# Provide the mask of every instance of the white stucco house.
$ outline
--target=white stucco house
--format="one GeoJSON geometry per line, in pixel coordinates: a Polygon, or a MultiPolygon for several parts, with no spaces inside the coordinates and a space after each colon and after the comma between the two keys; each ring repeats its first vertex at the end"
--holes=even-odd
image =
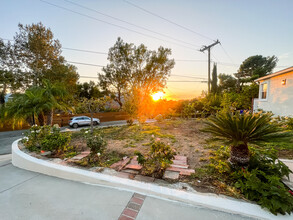
{"type": "Polygon", "coordinates": [[[273,73],[255,80],[259,85],[259,98],[254,100],[253,106],[253,110],[256,111],[260,109],[266,111],[270,111],[276,115],[283,116],[293,116],[293,67],[290,67],[274,73],[273,73]]]}

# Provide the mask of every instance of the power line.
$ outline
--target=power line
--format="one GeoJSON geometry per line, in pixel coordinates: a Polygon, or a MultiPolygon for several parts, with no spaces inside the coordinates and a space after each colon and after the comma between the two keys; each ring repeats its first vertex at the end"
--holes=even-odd
{"type": "Polygon", "coordinates": [[[191,76],[181,75],[171,74],[171,78],[172,76],[183,77],[189,78],[202,79],[207,79],[205,77],[201,77],[191,76]]]}
{"type": "MultiPolygon", "coordinates": [[[[63,49],[76,51],[83,52],[91,53],[104,54],[108,54],[103,52],[92,51],[80,49],[73,48],[61,47],[63,49]]],[[[83,65],[92,66],[101,67],[105,67],[105,66],[97,64],[93,64],[80,62],[72,61],[66,61],[66,62],[74,64],[83,65]]],[[[15,41],[13,40],[12,40],[0,37],[0,39],[10,41],[15,41]]]]}
{"type": "Polygon", "coordinates": [[[69,63],[77,64],[82,65],[92,66],[101,67],[105,67],[105,66],[97,64],[93,64],[80,62],[70,61],[66,61],[69,63]]]}
{"type": "MultiPolygon", "coordinates": [[[[205,83],[208,81],[202,81],[198,80],[194,81],[175,81],[177,80],[173,81],[167,80],[167,82],[198,82],[205,83]]],[[[98,79],[97,75],[96,77],[92,76],[81,76],[81,75],[78,77],[83,78],[87,78],[98,79]]]]}
{"type": "Polygon", "coordinates": [[[145,12],[161,19],[167,21],[167,22],[179,27],[183,29],[193,33],[202,37],[213,41],[214,40],[209,37],[197,32],[190,29],[184,26],[170,20],[159,15],[152,12],[137,5],[126,0],[122,0],[125,2],[145,12]]]}
{"type": "Polygon", "coordinates": [[[224,48],[220,42],[220,45],[226,55],[230,60],[234,65],[234,62],[230,55],[228,53],[224,48]]]}
{"type": "MultiPolygon", "coordinates": [[[[97,64],[93,64],[80,62],[72,61],[68,61],[66,62],[76,64],[83,65],[94,66],[101,67],[105,67],[105,66],[97,64]]],[[[206,79],[205,77],[201,77],[191,76],[183,75],[171,74],[171,76],[184,77],[190,78],[201,79],[206,79]]]]}
{"type": "MultiPolygon", "coordinates": [[[[106,55],[109,53],[96,51],[80,49],[65,47],[61,47],[62,49],[75,51],[80,52],[93,53],[106,55]]],[[[208,62],[208,60],[204,60],[186,59],[173,59],[177,62],[208,62]]],[[[213,57],[216,61],[217,59],[217,64],[223,65],[226,66],[240,66],[240,64],[235,63],[219,62],[217,58],[212,54],[213,57]]],[[[79,62],[68,61],[66,62],[73,63],[84,65],[95,66],[99,66],[104,67],[104,66],[96,64],[83,63],[79,62]]],[[[0,39],[8,41],[15,41],[10,39],[0,37],[0,39]]],[[[277,66],[274,68],[287,68],[291,66],[289,66],[277,66]]]]}
{"type": "Polygon", "coordinates": [[[127,24],[133,26],[150,32],[153,33],[157,34],[164,37],[169,38],[173,40],[178,41],[182,43],[187,44],[191,46],[200,47],[200,45],[197,45],[175,38],[168,35],[157,32],[141,26],[134,24],[124,20],[118,18],[107,14],[99,11],[95,9],[89,8],[85,6],[68,0],[64,0],[64,1],[77,6],[81,8],[86,9],[90,11],[92,11],[99,14],[110,18],[127,24]]]}
{"type": "Polygon", "coordinates": [[[213,43],[207,46],[202,46],[204,47],[199,50],[202,52],[204,52],[206,49],[208,52],[208,91],[210,94],[210,86],[211,82],[210,73],[210,54],[211,54],[210,52],[211,48],[217,45],[218,44],[220,44],[220,41],[218,40],[213,43]]]}
{"type": "Polygon", "coordinates": [[[176,62],[206,62],[209,60],[200,60],[186,59],[175,59],[176,62]]]}
{"type": "MultiPolygon", "coordinates": [[[[62,49],[66,50],[70,50],[80,52],[92,53],[106,55],[108,54],[105,52],[96,51],[80,49],[73,48],[67,47],[62,47],[62,49]]],[[[176,62],[208,62],[208,60],[204,60],[186,59],[175,59],[176,62]]],[[[218,59],[212,54],[213,57],[216,61],[217,59],[217,64],[223,65],[226,66],[239,66],[240,64],[231,63],[219,62],[218,63],[218,59]]],[[[13,40],[0,37],[0,39],[8,41],[15,41],[13,40]]],[[[281,67],[279,68],[286,67],[290,67],[288,66],[278,66],[275,68],[281,67]]],[[[97,65],[95,64],[88,64],[91,66],[97,65]]],[[[83,65],[88,65],[84,63],[83,65]]]]}
{"type": "Polygon", "coordinates": [[[198,51],[197,49],[183,45],[179,44],[175,42],[170,41],[163,39],[147,34],[145,34],[141,32],[134,30],[130,29],[120,25],[114,24],[110,22],[99,19],[85,14],[72,10],[65,7],[61,6],[48,2],[44,0],[39,0],[42,2],[50,5],[64,10],[69,12],[74,13],[87,18],[101,22],[106,24],[120,28],[137,34],[143,35],[143,36],[155,39],[162,41],[167,42],[178,45],[179,46],[187,48],[193,50],[198,51]]]}
{"type": "Polygon", "coordinates": [[[88,50],[78,49],[65,47],[61,47],[63,48],[61,49],[70,50],[81,52],[91,53],[100,54],[106,55],[109,53],[103,52],[94,51],[88,50]]]}

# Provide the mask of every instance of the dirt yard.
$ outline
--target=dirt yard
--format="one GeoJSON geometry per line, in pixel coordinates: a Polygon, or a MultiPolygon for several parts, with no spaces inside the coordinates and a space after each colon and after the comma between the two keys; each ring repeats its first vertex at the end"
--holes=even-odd
{"type": "MultiPolygon", "coordinates": [[[[95,133],[102,132],[108,143],[106,149],[109,152],[116,152],[122,155],[133,156],[135,151],[139,151],[146,154],[149,150],[149,145],[153,139],[158,139],[163,142],[168,143],[175,149],[178,155],[183,155],[188,157],[188,163],[192,169],[203,165],[207,163],[209,155],[209,149],[205,147],[208,136],[207,134],[200,131],[203,125],[201,120],[185,120],[178,119],[174,120],[166,120],[162,122],[158,122],[149,124],[115,127],[99,129],[95,129],[95,133]]],[[[82,132],[77,132],[72,137],[71,145],[78,147],[78,151],[82,151],[86,150],[86,144],[82,136],[82,132]]]]}

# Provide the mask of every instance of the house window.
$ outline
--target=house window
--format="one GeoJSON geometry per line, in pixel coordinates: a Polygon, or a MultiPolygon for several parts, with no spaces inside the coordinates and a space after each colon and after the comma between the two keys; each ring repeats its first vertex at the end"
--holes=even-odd
{"type": "Polygon", "coordinates": [[[267,97],[267,83],[263,83],[261,86],[261,99],[266,99],[267,97]]]}

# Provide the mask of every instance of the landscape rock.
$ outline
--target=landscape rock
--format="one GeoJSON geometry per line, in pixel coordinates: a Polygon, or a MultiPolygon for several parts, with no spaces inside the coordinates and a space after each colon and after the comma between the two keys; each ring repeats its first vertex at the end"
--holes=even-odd
{"type": "Polygon", "coordinates": [[[163,179],[171,181],[177,181],[179,180],[179,176],[180,172],[166,170],[163,176],[163,179]]]}
{"type": "Polygon", "coordinates": [[[149,182],[154,182],[155,178],[147,176],[140,175],[136,175],[134,179],[138,181],[149,182]]]}
{"type": "Polygon", "coordinates": [[[125,165],[125,169],[130,169],[139,171],[143,168],[142,167],[139,163],[138,164],[137,157],[136,155],[135,157],[133,157],[129,164],[126,166],[125,165]]]}
{"type": "Polygon", "coordinates": [[[52,152],[50,151],[46,151],[40,154],[42,156],[48,156],[52,154],[52,152]]]}
{"type": "Polygon", "coordinates": [[[80,160],[86,157],[90,154],[90,151],[86,151],[82,152],[79,154],[71,158],[71,161],[75,161],[80,160]]]}
{"type": "Polygon", "coordinates": [[[115,163],[110,166],[111,169],[115,169],[116,171],[120,171],[129,163],[130,159],[131,158],[125,157],[124,156],[123,160],[119,161],[115,163]]]}

